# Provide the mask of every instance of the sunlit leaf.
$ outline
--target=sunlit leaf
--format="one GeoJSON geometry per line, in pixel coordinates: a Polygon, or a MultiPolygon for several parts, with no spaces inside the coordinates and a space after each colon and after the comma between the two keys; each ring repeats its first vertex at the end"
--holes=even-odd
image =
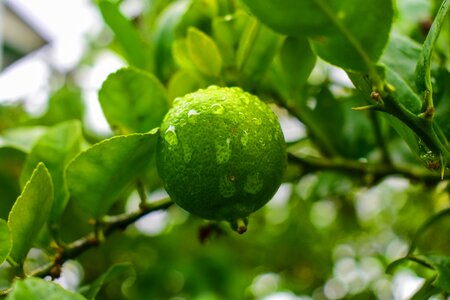
{"type": "Polygon", "coordinates": [[[7,296],[6,300],[21,300],[25,299],[30,300],[40,300],[44,299],[49,300],[85,300],[86,298],[79,294],[66,290],[59,285],[53,282],[47,281],[43,279],[35,277],[31,277],[21,280],[17,280],[14,285],[12,292],[7,296]]]}
{"type": "Polygon", "coordinates": [[[152,156],[155,148],[158,135],[154,132],[142,134],[133,134],[122,136],[118,136],[99,142],[78,155],[68,166],[66,172],[68,187],[72,198],[80,208],[94,218],[98,218],[106,214],[114,202],[118,200],[121,194],[141,173],[152,160],[152,156]]]}
{"type": "Polygon", "coordinates": [[[35,144],[27,158],[21,176],[21,183],[23,187],[33,171],[34,167],[40,162],[44,162],[50,173],[53,181],[54,191],[54,200],[49,218],[51,223],[56,221],[63,211],[68,201],[69,196],[65,182],[64,173],[65,167],[76,154],[80,151],[80,147],[82,134],[81,129],[81,125],[79,121],[69,121],[55,126],[47,131],[35,144]]]}
{"type": "Polygon", "coordinates": [[[15,148],[21,151],[28,153],[31,149],[36,141],[44,134],[47,128],[42,126],[31,126],[29,127],[19,127],[10,129],[3,132],[0,136],[0,147],[8,147],[15,148]]]}
{"type": "Polygon", "coordinates": [[[112,128],[122,133],[146,132],[160,125],[169,105],[165,88],[156,77],[149,73],[132,68],[124,68],[114,73],[110,74],[103,84],[99,92],[99,100],[106,118],[112,128]]]}
{"type": "Polygon", "coordinates": [[[190,58],[199,70],[207,75],[214,77],[219,77],[222,67],[222,58],[219,50],[216,44],[213,39],[201,31],[191,26],[188,31],[187,40],[187,44],[190,58]]]}
{"type": "Polygon", "coordinates": [[[39,232],[48,219],[53,200],[53,188],[51,176],[43,163],[39,163],[26,184],[21,194],[16,201],[8,217],[8,225],[10,229],[12,237],[13,245],[9,256],[17,263],[22,264],[26,256],[39,232]]]}

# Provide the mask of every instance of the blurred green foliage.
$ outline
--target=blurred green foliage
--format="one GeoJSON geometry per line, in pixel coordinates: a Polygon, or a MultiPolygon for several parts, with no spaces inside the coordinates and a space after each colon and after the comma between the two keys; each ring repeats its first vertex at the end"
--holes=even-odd
{"type": "Polygon", "coordinates": [[[142,0],[144,8],[137,17],[128,17],[122,8],[126,1],[99,0],[94,3],[106,26],[100,35],[112,36],[108,43],[94,41],[81,62],[49,96],[46,112],[39,116],[31,115],[20,102],[0,104],[0,219],[0,241],[12,240],[15,245],[5,242],[0,244],[0,259],[10,257],[0,267],[0,291],[9,299],[44,299],[42,295],[52,295],[57,299],[287,299],[406,299],[448,296],[449,290],[450,201],[447,165],[448,150],[450,97],[450,23],[448,15],[435,46],[431,69],[435,115],[427,130],[416,124],[424,104],[414,85],[416,65],[432,22],[441,4],[439,0],[328,1],[196,0],[142,0]],[[227,224],[209,222],[190,215],[162,199],[166,197],[156,171],[153,152],[158,135],[151,129],[159,126],[173,99],[212,84],[223,86],[239,86],[268,102],[280,118],[289,146],[289,167],[280,190],[266,206],[251,216],[248,232],[240,236],[231,231],[227,224]],[[122,57],[128,66],[108,76],[97,95],[111,132],[98,134],[86,120],[86,92],[74,76],[104,51],[122,57]],[[72,293],[37,277],[55,278],[72,293]],[[384,114],[380,103],[383,97],[388,106],[384,114]],[[24,277],[24,273],[31,276],[23,280],[12,280],[15,276],[24,277]],[[442,148],[434,149],[436,139],[442,143],[442,148]],[[377,106],[375,110],[367,109],[366,104],[377,106]],[[354,111],[355,106],[368,111],[354,111]],[[7,228],[4,221],[15,224],[7,228]]]}

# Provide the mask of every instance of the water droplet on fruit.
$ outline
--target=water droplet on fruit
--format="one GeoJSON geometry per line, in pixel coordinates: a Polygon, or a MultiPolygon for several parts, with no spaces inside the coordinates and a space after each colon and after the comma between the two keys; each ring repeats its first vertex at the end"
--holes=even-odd
{"type": "Polygon", "coordinates": [[[218,90],[220,87],[216,85],[212,85],[210,86],[205,90],[218,90]]]}
{"type": "Polygon", "coordinates": [[[178,139],[175,130],[175,126],[172,125],[171,124],[165,132],[164,138],[165,140],[169,145],[170,146],[176,146],[178,143],[178,139]]]}
{"type": "Polygon", "coordinates": [[[245,104],[249,104],[249,100],[250,101],[248,97],[243,95],[238,98],[245,104]]]}
{"type": "Polygon", "coordinates": [[[253,118],[252,121],[253,122],[257,125],[261,125],[262,124],[262,120],[258,118],[253,118]]]}
{"type": "Polygon", "coordinates": [[[185,163],[189,163],[192,157],[192,154],[193,150],[191,146],[187,143],[183,143],[183,158],[185,162],[185,163]]]}
{"type": "Polygon", "coordinates": [[[230,144],[231,140],[232,139],[228,138],[223,142],[218,142],[217,140],[215,144],[216,154],[216,159],[219,164],[228,162],[229,158],[230,160],[231,153],[230,144]]]}
{"type": "Polygon", "coordinates": [[[244,131],[240,139],[241,142],[243,146],[247,146],[249,138],[249,136],[248,132],[244,130],[244,131]]]}
{"type": "Polygon", "coordinates": [[[196,123],[197,121],[197,116],[200,114],[194,109],[192,109],[188,111],[188,122],[191,123],[196,123]]]}
{"type": "Polygon", "coordinates": [[[255,194],[262,190],[263,185],[263,181],[260,177],[260,175],[258,171],[257,173],[251,174],[247,176],[244,186],[244,191],[248,192],[246,193],[255,194]]]}
{"type": "Polygon", "coordinates": [[[210,109],[213,114],[223,114],[225,109],[224,108],[221,104],[216,103],[212,105],[211,105],[210,109]]]}
{"type": "Polygon", "coordinates": [[[236,188],[234,184],[234,180],[230,180],[230,178],[234,178],[234,176],[222,176],[220,179],[219,185],[219,189],[222,196],[226,198],[232,197],[235,193],[236,192],[236,188]]]}

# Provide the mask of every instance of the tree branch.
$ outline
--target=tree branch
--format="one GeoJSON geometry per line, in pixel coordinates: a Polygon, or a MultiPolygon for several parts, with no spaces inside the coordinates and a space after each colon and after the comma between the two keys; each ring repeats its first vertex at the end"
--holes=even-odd
{"type": "MultiPolygon", "coordinates": [[[[77,257],[89,249],[100,244],[102,241],[95,232],[89,234],[69,244],[65,247],[58,248],[58,252],[53,261],[47,265],[29,275],[39,277],[52,276],[52,278],[56,278],[60,276],[61,267],[64,262],[70,259],[77,257]]],[[[152,212],[165,209],[171,206],[173,203],[170,198],[165,198],[161,200],[153,203],[141,204],[139,210],[130,213],[126,213],[121,215],[105,217],[98,225],[98,226],[102,232],[102,237],[106,237],[119,230],[125,230],[128,226],[132,224],[142,217],[152,212]]]]}
{"type": "MultiPolygon", "coordinates": [[[[412,167],[410,166],[404,167],[382,164],[372,164],[359,161],[340,158],[326,159],[328,158],[303,157],[297,156],[291,153],[288,153],[289,162],[295,164],[299,165],[305,168],[307,172],[310,172],[324,170],[331,170],[349,172],[353,174],[362,176],[369,175],[373,176],[375,180],[377,180],[390,175],[400,175],[407,178],[428,183],[435,183],[441,181],[441,175],[438,173],[434,173],[424,168],[412,167]]],[[[446,173],[446,177],[450,176],[446,173]]]]}

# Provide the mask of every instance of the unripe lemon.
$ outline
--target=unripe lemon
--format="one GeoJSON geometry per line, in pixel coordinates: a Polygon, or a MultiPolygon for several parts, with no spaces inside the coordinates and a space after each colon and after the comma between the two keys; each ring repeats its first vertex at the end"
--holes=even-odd
{"type": "Polygon", "coordinates": [[[160,137],[158,145],[157,162],[158,171],[165,185],[166,190],[174,202],[189,212],[206,219],[215,220],[226,220],[231,222],[248,217],[253,212],[260,208],[271,199],[281,183],[283,173],[286,167],[286,144],[277,117],[268,106],[256,97],[236,87],[231,88],[211,86],[173,100],[174,104],[165,117],[160,128],[160,137]]]}

